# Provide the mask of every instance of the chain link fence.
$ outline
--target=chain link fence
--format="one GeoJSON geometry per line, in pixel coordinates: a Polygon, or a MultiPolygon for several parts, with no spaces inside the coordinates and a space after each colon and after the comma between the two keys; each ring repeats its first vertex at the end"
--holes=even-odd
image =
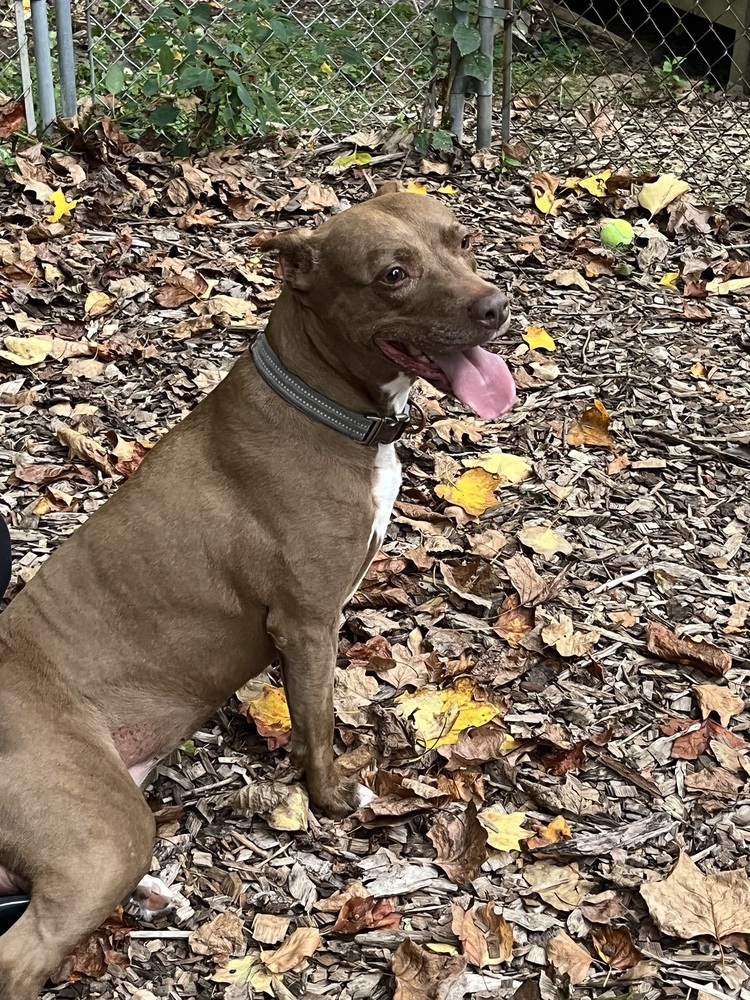
{"type": "MultiPolygon", "coordinates": [[[[79,96],[89,93],[114,113],[122,127],[136,138],[192,136],[194,146],[282,127],[334,137],[366,129],[400,126],[446,143],[451,91],[468,59],[477,73],[477,0],[384,0],[356,5],[334,0],[73,0],[72,22],[79,96]]],[[[670,169],[693,176],[706,187],[742,192],[750,181],[750,0],[503,0],[498,5],[495,38],[481,48],[495,63],[494,143],[503,132],[505,160],[530,161],[551,170],[598,163],[642,169],[670,169]]],[[[18,100],[28,88],[20,76],[23,43],[16,35],[18,17],[10,13],[0,24],[0,100],[18,100]]],[[[474,101],[465,74],[467,139],[475,136],[474,101]]],[[[22,22],[40,0],[13,0],[22,22]]],[[[483,11],[493,13],[492,0],[478,0],[483,11]]],[[[474,92],[487,93],[488,84],[475,80],[474,92]]]]}
{"type": "Polygon", "coordinates": [[[633,170],[668,169],[690,176],[708,189],[723,189],[744,197],[750,184],[750,0],[564,0],[535,0],[520,7],[514,28],[512,137],[528,146],[539,164],[550,166],[597,162],[629,165],[633,170]]]}

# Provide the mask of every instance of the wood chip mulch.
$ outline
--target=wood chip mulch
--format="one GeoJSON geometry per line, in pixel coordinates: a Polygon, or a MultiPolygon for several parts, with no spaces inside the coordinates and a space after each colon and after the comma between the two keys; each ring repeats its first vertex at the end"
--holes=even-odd
{"type": "Polygon", "coordinates": [[[267,315],[278,289],[273,266],[258,250],[262,234],[290,224],[311,224],[368,196],[378,181],[397,175],[442,197],[483,233],[480,267],[511,296],[515,320],[504,347],[519,384],[519,405],[499,423],[480,422],[424,384],[414,392],[429,423],[400,447],[406,477],[383,550],[345,615],[337,680],[338,750],[379,795],[371,807],[342,825],[310,814],[286,757],[284,719],[253,723],[278,677],[273,667],[162,765],[149,796],[160,822],[153,871],[178,892],[176,911],[147,925],[120,913],[48,998],[314,997],[425,1000],[430,997],[750,997],[748,678],[750,674],[750,279],[750,207],[705,203],[697,187],[652,215],[637,200],[648,178],[613,173],[601,194],[536,178],[527,170],[501,174],[485,153],[444,164],[412,157],[400,136],[358,136],[374,161],[365,168],[331,168],[352,143],[312,148],[287,136],[265,147],[176,162],[139,148],[106,122],[81,156],[34,147],[19,154],[15,175],[1,183],[0,302],[1,513],[13,524],[16,593],[54,548],[131,473],[151,445],[218,382],[267,315]],[[466,512],[466,463],[499,451],[524,461],[483,473],[483,513],[466,512]],[[635,245],[608,251],[599,242],[600,222],[625,217],[635,226],[635,245]],[[313,951],[285,962],[278,949],[303,929],[313,951]],[[76,206],[51,223],[48,193],[60,188],[76,206]],[[556,215],[536,207],[539,183],[556,186],[556,215]],[[710,927],[690,925],[685,898],[712,916],[710,927]],[[655,898],[650,888],[677,866],[679,871],[655,898]],[[687,889],[673,888],[684,869],[687,889]]]}

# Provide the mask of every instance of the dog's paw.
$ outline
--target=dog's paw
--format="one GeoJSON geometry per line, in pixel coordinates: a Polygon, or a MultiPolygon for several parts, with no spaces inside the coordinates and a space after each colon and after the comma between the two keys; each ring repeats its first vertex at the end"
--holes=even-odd
{"type": "Polygon", "coordinates": [[[141,919],[148,921],[170,910],[174,904],[174,895],[169,887],[165,883],[155,876],[145,875],[131,895],[131,902],[139,909],[141,919]]]}
{"type": "Polygon", "coordinates": [[[347,779],[339,779],[314,794],[311,788],[310,792],[312,801],[327,817],[334,819],[341,819],[350,815],[373,800],[376,796],[370,789],[358,782],[347,779]]]}

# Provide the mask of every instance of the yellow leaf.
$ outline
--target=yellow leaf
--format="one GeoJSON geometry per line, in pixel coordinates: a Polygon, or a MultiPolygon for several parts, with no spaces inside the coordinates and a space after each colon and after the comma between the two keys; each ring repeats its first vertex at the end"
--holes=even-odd
{"type": "Polygon", "coordinates": [[[102,291],[92,290],[89,293],[85,301],[84,310],[86,316],[91,319],[99,317],[108,311],[115,304],[115,299],[102,291]]]}
{"type": "Polygon", "coordinates": [[[428,950],[437,954],[458,955],[459,951],[455,946],[448,944],[433,942],[424,943],[424,947],[428,950]]]}
{"type": "Polygon", "coordinates": [[[332,66],[326,61],[323,61],[320,65],[320,70],[327,75],[332,75],[334,71],[332,66]]]}
{"type": "Polygon", "coordinates": [[[289,740],[289,735],[291,731],[291,720],[284,689],[264,683],[261,696],[249,702],[246,706],[242,706],[243,711],[252,719],[260,735],[267,738],[272,749],[286,744],[289,740]]]}
{"type": "Polygon", "coordinates": [[[443,184],[437,189],[437,193],[446,195],[451,196],[457,194],[457,189],[453,185],[447,184],[443,184]]]}
{"type": "Polygon", "coordinates": [[[606,182],[613,172],[609,169],[605,169],[599,173],[583,178],[572,177],[567,179],[564,186],[578,190],[582,190],[596,197],[605,197],[607,194],[606,182]]]}
{"type": "MultiPolygon", "coordinates": [[[[532,474],[532,469],[526,459],[501,451],[491,451],[478,458],[470,458],[464,459],[462,464],[468,468],[480,468],[494,476],[513,484],[519,484],[529,478],[532,474]]],[[[498,485],[505,485],[501,481],[498,485]]]]}
{"type": "Polygon", "coordinates": [[[451,689],[435,690],[423,688],[413,693],[406,693],[397,699],[400,711],[405,717],[413,719],[419,744],[430,749],[456,743],[464,730],[481,726],[495,718],[500,712],[500,707],[492,702],[475,700],[475,689],[469,678],[460,678],[451,689]]]}
{"type": "Polygon", "coordinates": [[[638,203],[653,215],[656,215],[676,199],[690,190],[690,185],[672,173],[668,173],[659,177],[656,181],[644,184],[638,195],[638,203]]]}
{"type": "Polygon", "coordinates": [[[452,484],[438,484],[435,488],[436,494],[450,503],[459,506],[468,513],[477,516],[482,514],[491,507],[496,506],[498,502],[494,495],[494,490],[501,485],[500,479],[481,468],[474,468],[468,472],[464,473],[452,484]]]}
{"type": "Polygon", "coordinates": [[[594,404],[586,408],[577,421],[572,424],[567,434],[567,444],[574,447],[583,445],[613,448],[614,443],[609,433],[610,416],[603,403],[599,400],[595,400],[594,404]]]}
{"type": "Polygon", "coordinates": [[[417,181],[411,181],[407,183],[405,190],[409,193],[421,195],[426,195],[428,192],[428,187],[425,183],[417,181]]]}
{"type": "Polygon", "coordinates": [[[309,803],[306,791],[301,785],[288,786],[288,790],[276,807],[267,813],[265,817],[270,827],[277,830],[294,832],[308,829],[308,819],[309,803]]]}
{"type": "Polygon", "coordinates": [[[319,930],[315,927],[302,927],[295,930],[276,952],[268,952],[262,953],[263,962],[270,973],[278,975],[297,968],[321,946],[321,936],[319,930]]]}
{"type": "Polygon", "coordinates": [[[526,814],[521,812],[506,814],[498,810],[488,809],[478,814],[479,823],[488,831],[487,844],[498,851],[507,852],[520,849],[520,842],[529,838],[532,835],[521,826],[526,819],[526,814]]]}
{"type": "Polygon", "coordinates": [[[49,201],[53,206],[53,212],[47,217],[47,221],[51,223],[59,222],[63,215],[70,213],[79,203],[80,199],[68,201],[65,195],[59,187],[57,190],[53,191],[49,197],[49,201]]]}
{"type": "Polygon", "coordinates": [[[537,833],[529,839],[528,846],[533,849],[545,847],[551,844],[563,842],[572,838],[572,832],[566,818],[559,814],[556,818],[546,825],[539,827],[537,833]]]}
{"type": "Polygon", "coordinates": [[[706,380],[708,376],[708,372],[703,362],[698,360],[690,367],[690,373],[696,378],[706,380]]]}
{"type": "Polygon", "coordinates": [[[530,183],[534,202],[538,210],[545,214],[557,215],[564,199],[556,199],[555,195],[560,183],[560,178],[546,172],[536,171],[531,174],[530,183]]]}
{"type": "Polygon", "coordinates": [[[523,338],[533,351],[540,348],[552,351],[556,351],[556,346],[555,342],[549,333],[542,327],[530,325],[526,327],[526,331],[523,338]]]}
{"type": "Polygon", "coordinates": [[[7,350],[0,351],[0,357],[20,366],[28,366],[41,363],[47,358],[53,347],[53,342],[52,338],[31,336],[25,338],[20,337],[9,336],[3,339],[7,350]]]}
{"type": "Polygon", "coordinates": [[[215,982],[236,985],[250,985],[254,990],[274,996],[273,983],[274,979],[260,961],[257,953],[252,953],[243,958],[230,960],[226,965],[219,967],[211,978],[215,982]]]}
{"type": "Polygon", "coordinates": [[[666,272],[659,281],[659,284],[673,291],[678,292],[677,281],[680,277],[679,272],[666,272]]]}
{"type": "Polygon", "coordinates": [[[538,554],[546,558],[550,558],[558,552],[568,555],[572,552],[572,545],[565,537],[546,525],[524,525],[518,533],[519,540],[538,554]]]}
{"type": "Polygon", "coordinates": [[[727,294],[747,288],[750,288],[750,277],[741,277],[724,280],[717,278],[711,281],[706,284],[706,289],[709,293],[722,295],[727,294]]]}

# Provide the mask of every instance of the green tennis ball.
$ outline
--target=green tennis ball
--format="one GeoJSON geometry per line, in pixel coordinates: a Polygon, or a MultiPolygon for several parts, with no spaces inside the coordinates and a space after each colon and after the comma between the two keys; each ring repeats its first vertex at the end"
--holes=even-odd
{"type": "Polygon", "coordinates": [[[605,221],[601,226],[600,235],[601,241],[604,246],[611,248],[617,248],[629,246],[633,243],[634,237],[634,231],[630,223],[622,219],[605,221]]]}

